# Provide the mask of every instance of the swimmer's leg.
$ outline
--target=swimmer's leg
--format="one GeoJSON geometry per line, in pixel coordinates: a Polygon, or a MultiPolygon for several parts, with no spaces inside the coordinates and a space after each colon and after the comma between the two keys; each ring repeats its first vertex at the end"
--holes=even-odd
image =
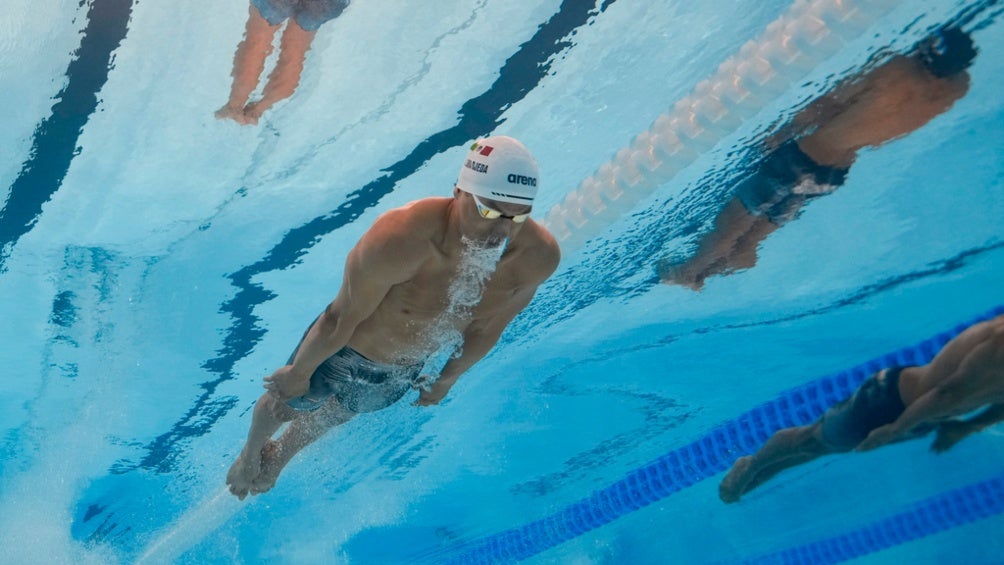
{"type": "Polygon", "coordinates": [[[298,85],[304,65],[306,55],[317,32],[304,30],[294,19],[290,19],[282,36],[279,58],[274,69],[270,75],[262,94],[262,98],[256,102],[247,105],[243,110],[245,118],[249,123],[257,123],[261,115],[275,103],[292,95],[298,85]]]}
{"type": "Polygon", "coordinates": [[[251,485],[250,492],[256,494],[266,492],[274,486],[282,470],[297,453],[324,435],[327,431],[348,421],[354,417],[355,413],[343,408],[333,396],[318,410],[301,414],[291,422],[278,440],[266,442],[261,451],[261,472],[251,485]]]}
{"type": "Polygon", "coordinates": [[[758,248],[761,243],[772,233],[780,227],[764,216],[757,216],[753,223],[749,226],[746,232],[736,240],[735,244],[728,256],[722,271],[732,271],[752,268],[756,265],[758,248]]]}
{"type": "Polygon", "coordinates": [[[248,124],[243,111],[251,93],[256,87],[267,57],[271,53],[273,37],[280,24],[273,26],[264,18],[255,6],[251,4],[244,38],[237,47],[232,74],[233,82],[228,102],[214,114],[219,119],[232,119],[243,125],[248,124]]]}
{"type": "Polygon", "coordinates": [[[763,222],[760,218],[749,213],[738,198],[733,198],[722,210],[716,219],[714,228],[701,237],[694,255],[684,263],[677,265],[662,265],[659,269],[660,280],[664,283],[684,286],[696,290],[701,290],[707,277],[729,270],[731,257],[735,254],[740,241],[746,239],[751,241],[754,248],[766,234],[759,234],[764,230],[760,226],[763,222]],[[750,237],[751,233],[756,233],[755,239],[750,237]]]}
{"type": "Polygon", "coordinates": [[[255,406],[246,444],[228,472],[226,482],[231,493],[243,500],[251,491],[254,482],[262,472],[262,449],[283,423],[295,419],[297,412],[270,392],[266,392],[259,399],[255,406]]]}
{"type": "Polygon", "coordinates": [[[736,502],[745,494],[756,488],[783,470],[806,463],[834,451],[821,440],[820,425],[818,422],[812,425],[783,429],[775,433],[755,455],[739,458],[720,485],[719,494],[723,502],[730,503],[736,502]]]}

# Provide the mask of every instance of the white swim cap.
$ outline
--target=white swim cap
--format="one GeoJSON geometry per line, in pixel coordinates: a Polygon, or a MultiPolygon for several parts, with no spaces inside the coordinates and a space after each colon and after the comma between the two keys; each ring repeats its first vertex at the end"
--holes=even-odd
{"type": "Polygon", "coordinates": [[[489,199],[502,202],[531,205],[537,193],[538,177],[539,171],[537,162],[528,149],[516,139],[506,136],[492,136],[473,143],[458,177],[457,186],[462,190],[489,199]]]}

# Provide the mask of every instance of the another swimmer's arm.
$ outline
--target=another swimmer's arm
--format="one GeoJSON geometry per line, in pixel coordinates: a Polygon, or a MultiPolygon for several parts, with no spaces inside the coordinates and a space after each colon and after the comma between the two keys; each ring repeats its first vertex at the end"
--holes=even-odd
{"type": "Polygon", "coordinates": [[[395,211],[381,217],[363,237],[347,258],[343,282],[338,294],[310,329],[299,348],[292,364],[279,370],[276,374],[266,379],[266,388],[278,393],[283,398],[292,398],[306,393],[310,377],[322,362],[348,344],[359,324],[372,315],[394,285],[407,281],[414,275],[424,258],[423,250],[427,243],[407,232],[407,221],[394,221],[393,217],[401,212],[395,211]]]}

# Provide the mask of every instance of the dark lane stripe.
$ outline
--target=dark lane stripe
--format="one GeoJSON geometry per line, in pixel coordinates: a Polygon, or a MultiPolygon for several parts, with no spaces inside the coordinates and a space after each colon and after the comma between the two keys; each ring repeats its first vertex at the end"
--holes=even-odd
{"type": "Polygon", "coordinates": [[[555,14],[503,64],[498,78],[486,92],[466,102],[460,109],[458,124],[448,129],[432,134],[403,159],[383,170],[385,174],[350,194],[338,208],[287,232],[279,243],[260,261],[229,276],[238,290],[235,296],[221,307],[221,311],[231,314],[234,321],[216,358],[206,362],[202,367],[220,376],[201,385],[204,391],[189,412],[167,432],[146,446],[147,453],[138,465],[119,464],[114,471],[124,472],[137,467],[163,472],[170,471],[179,452],[177,445],[183,439],[203,435],[238,402],[236,398],[213,398],[218,385],[232,378],[235,363],[249,354],[265,333],[253,311],[255,307],[273,298],[274,294],[251,280],[257,275],[286,268],[294,264],[324,236],[352,222],[392,191],[397,183],[411,175],[436,155],[490,133],[500,124],[503,112],[524,98],[550,72],[550,63],[558,53],[572,45],[571,38],[577,28],[587,24],[591,18],[609,7],[616,0],[604,0],[598,9],[595,0],[565,0],[555,14]]]}
{"type": "Polygon", "coordinates": [[[112,54],[127,34],[133,0],[93,0],[88,12],[86,25],[80,45],[67,69],[68,83],[57,96],[50,115],[35,130],[30,155],[12,186],[8,200],[0,213],[0,272],[4,272],[6,260],[19,238],[29,232],[37,221],[43,206],[60,187],[73,159],[78,152],[77,142],[81,132],[98,103],[97,95],[107,80],[111,67],[112,54]]]}

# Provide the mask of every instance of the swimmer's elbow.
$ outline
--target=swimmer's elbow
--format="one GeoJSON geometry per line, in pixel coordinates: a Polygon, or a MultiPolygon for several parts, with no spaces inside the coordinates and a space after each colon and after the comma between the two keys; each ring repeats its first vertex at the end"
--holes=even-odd
{"type": "Polygon", "coordinates": [[[485,355],[495,346],[501,335],[501,331],[497,328],[491,325],[472,324],[464,333],[464,350],[481,356],[485,355]]]}
{"type": "Polygon", "coordinates": [[[332,325],[336,325],[341,317],[340,312],[341,309],[337,306],[335,302],[331,302],[327,306],[319,319],[319,323],[325,326],[332,325]]]}
{"type": "Polygon", "coordinates": [[[351,316],[347,314],[336,302],[332,302],[326,308],[318,320],[318,328],[321,334],[327,337],[346,331],[353,331],[355,327],[359,324],[359,321],[353,321],[351,316]]]}

